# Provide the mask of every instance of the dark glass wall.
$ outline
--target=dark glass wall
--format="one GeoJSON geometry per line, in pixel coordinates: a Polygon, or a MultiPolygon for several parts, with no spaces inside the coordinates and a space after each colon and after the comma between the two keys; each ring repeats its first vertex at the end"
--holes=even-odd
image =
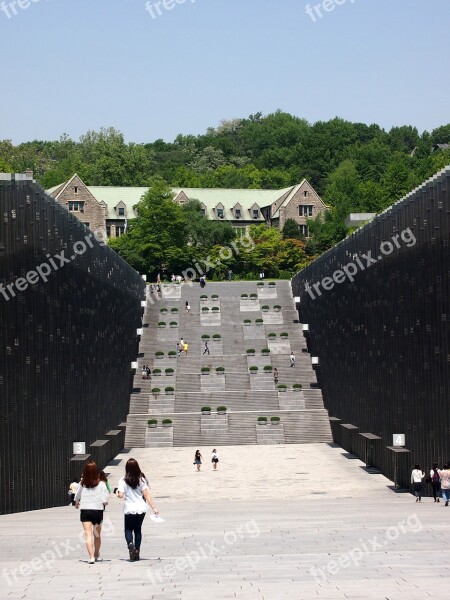
{"type": "Polygon", "coordinates": [[[131,377],[130,364],[138,354],[137,328],[141,326],[141,300],[144,296],[144,282],[138,274],[109,248],[97,242],[91,232],[32,181],[20,176],[11,179],[1,175],[0,187],[0,297],[0,513],[16,512],[60,505],[68,502],[67,489],[71,476],[78,476],[85,458],[71,463],[73,442],[86,442],[86,452],[103,466],[117,453],[123,443],[123,431],[120,427],[128,412],[131,377]]]}
{"type": "Polygon", "coordinates": [[[331,421],[336,442],[364,458],[368,443],[361,433],[370,433],[382,439],[372,441],[372,463],[393,480],[396,465],[398,484],[409,486],[410,468],[416,461],[428,469],[435,458],[440,464],[450,458],[450,254],[449,243],[450,221],[450,168],[447,168],[325,254],[296,276],[292,281],[294,296],[300,296],[300,316],[302,323],[310,324],[309,344],[312,354],[319,357],[318,377],[329,414],[339,420],[331,421]],[[411,453],[396,453],[388,447],[393,445],[392,435],[406,434],[406,448],[411,453]],[[342,427],[349,424],[358,429],[342,427]],[[355,280],[350,282],[347,273],[355,280]]]}

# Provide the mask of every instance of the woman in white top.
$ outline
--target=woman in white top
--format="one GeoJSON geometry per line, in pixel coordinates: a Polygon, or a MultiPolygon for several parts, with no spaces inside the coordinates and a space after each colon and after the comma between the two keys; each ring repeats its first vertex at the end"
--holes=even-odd
{"type": "Polygon", "coordinates": [[[131,561],[138,561],[140,557],[140,550],[142,538],[142,526],[149,503],[155,514],[159,514],[158,510],[155,506],[149,492],[148,483],[136,460],[132,458],[127,461],[125,477],[120,480],[118,487],[115,491],[118,498],[125,498],[124,509],[124,521],[125,537],[127,544],[131,561]]]}
{"type": "Polygon", "coordinates": [[[213,465],[213,470],[217,470],[217,465],[219,461],[218,455],[216,449],[213,449],[212,453],[212,457],[211,461],[213,465]]]}
{"type": "Polygon", "coordinates": [[[80,508],[80,521],[82,522],[85,533],[86,546],[89,557],[88,563],[92,564],[99,558],[101,543],[101,529],[104,509],[108,499],[108,492],[105,483],[100,480],[98,467],[95,462],[91,461],[85,465],[82,478],[76,494],[74,500],[76,508],[80,508]]]}
{"type": "Polygon", "coordinates": [[[413,485],[414,493],[416,497],[416,502],[421,502],[422,485],[422,481],[425,477],[425,473],[421,470],[419,464],[415,464],[415,468],[412,471],[411,478],[411,482],[413,485]]]}

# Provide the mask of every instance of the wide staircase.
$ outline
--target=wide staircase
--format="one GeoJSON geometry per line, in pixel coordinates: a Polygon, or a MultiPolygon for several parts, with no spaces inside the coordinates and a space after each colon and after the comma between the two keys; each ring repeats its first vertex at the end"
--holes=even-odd
{"type": "Polygon", "coordinates": [[[199,283],[164,285],[159,295],[147,289],[147,304],[144,314],[138,368],[135,375],[126,430],[126,447],[141,447],[303,443],[331,442],[332,438],[328,416],[311,362],[288,281],[243,282],[209,283],[201,290],[199,283]],[[189,346],[188,353],[177,356],[177,342],[182,338],[189,346]],[[152,372],[151,380],[143,379],[141,371],[143,365],[148,365],[152,372]],[[290,351],[296,355],[295,367],[290,366],[290,351]],[[191,305],[190,313],[185,312],[186,300],[191,305]],[[278,369],[278,383],[274,381],[274,369],[278,369]],[[206,340],[210,354],[204,354],[206,340]],[[226,411],[217,411],[218,407],[226,407],[226,411]],[[257,420],[261,417],[267,417],[267,422],[257,420]],[[201,411],[208,406],[212,411],[201,411]]]}

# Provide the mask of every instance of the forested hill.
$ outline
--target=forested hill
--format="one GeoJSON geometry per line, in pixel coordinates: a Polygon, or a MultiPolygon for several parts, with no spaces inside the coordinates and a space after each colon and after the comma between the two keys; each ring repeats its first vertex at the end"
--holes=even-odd
{"type": "Polygon", "coordinates": [[[179,135],[172,143],[159,140],[145,144],[126,143],[122,134],[114,129],[87,132],[77,143],[64,134],[59,141],[35,141],[14,146],[8,141],[0,141],[0,171],[22,172],[27,168],[33,169],[36,178],[46,189],[65,181],[76,171],[88,185],[140,186],[149,185],[155,176],[160,176],[172,186],[248,188],[283,188],[307,178],[333,209],[328,232],[314,230],[319,252],[344,235],[341,225],[349,211],[377,212],[389,205],[450,162],[450,150],[437,146],[450,143],[450,124],[419,134],[415,126],[396,127],[387,132],[375,124],[351,123],[338,118],[329,121],[310,124],[303,119],[279,111],[266,116],[258,113],[247,118],[224,121],[216,128],[209,128],[204,135],[179,135]]]}

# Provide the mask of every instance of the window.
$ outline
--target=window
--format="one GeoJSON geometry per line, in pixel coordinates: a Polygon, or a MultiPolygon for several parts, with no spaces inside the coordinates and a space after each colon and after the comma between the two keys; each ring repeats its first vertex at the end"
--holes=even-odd
{"type": "Polygon", "coordinates": [[[299,215],[305,217],[312,217],[313,215],[313,210],[315,208],[311,205],[300,205],[299,208],[299,215]]]}
{"type": "Polygon", "coordinates": [[[308,191],[304,191],[303,193],[304,197],[307,197],[308,195],[308,191]]]}
{"type": "Polygon", "coordinates": [[[125,233],[125,226],[122,226],[116,225],[116,237],[119,237],[125,233]]]}
{"type": "Polygon", "coordinates": [[[77,194],[78,192],[78,187],[76,186],[74,186],[74,193],[77,194]]]}
{"type": "Polygon", "coordinates": [[[111,236],[111,227],[110,225],[106,225],[106,233],[108,238],[112,237],[111,236]]]}
{"type": "Polygon", "coordinates": [[[83,223],[88,229],[90,227],[90,223],[88,222],[83,222],[83,223]]]}
{"type": "Polygon", "coordinates": [[[224,210],[220,208],[218,208],[217,211],[217,217],[221,219],[225,218],[224,217],[224,210]]]}
{"type": "Polygon", "coordinates": [[[118,210],[118,215],[121,216],[125,216],[125,208],[121,207],[118,210]]]}
{"type": "Polygon", "coordinates": [[[70,212],[84,212],[84,202],[73,201],[69,201],[68,203],[68,207],[70,212]]]}
{"type": "Polygon", "coordinates": [[[308,225],[299,225],[299,228],[300,234],[306,237],[309,237],[308,225]]]}
{"type": "Polygon", "coordinates": [[[236,219],[240,219],[241,217],[241,210],[239,209],[235,209],[235,217],[236,219]]]}
{"type": "Polygon", "coordinates": [[[254,209],[253,212],[253,219],[258,219],[259,217],[259,211],[258,209],[254,209]]]}
{"type": "Polygon", "coordinates": [[[206,209],[202,208],[201,207],[200,211],[203,216],[206,216],[206,209]]]}

